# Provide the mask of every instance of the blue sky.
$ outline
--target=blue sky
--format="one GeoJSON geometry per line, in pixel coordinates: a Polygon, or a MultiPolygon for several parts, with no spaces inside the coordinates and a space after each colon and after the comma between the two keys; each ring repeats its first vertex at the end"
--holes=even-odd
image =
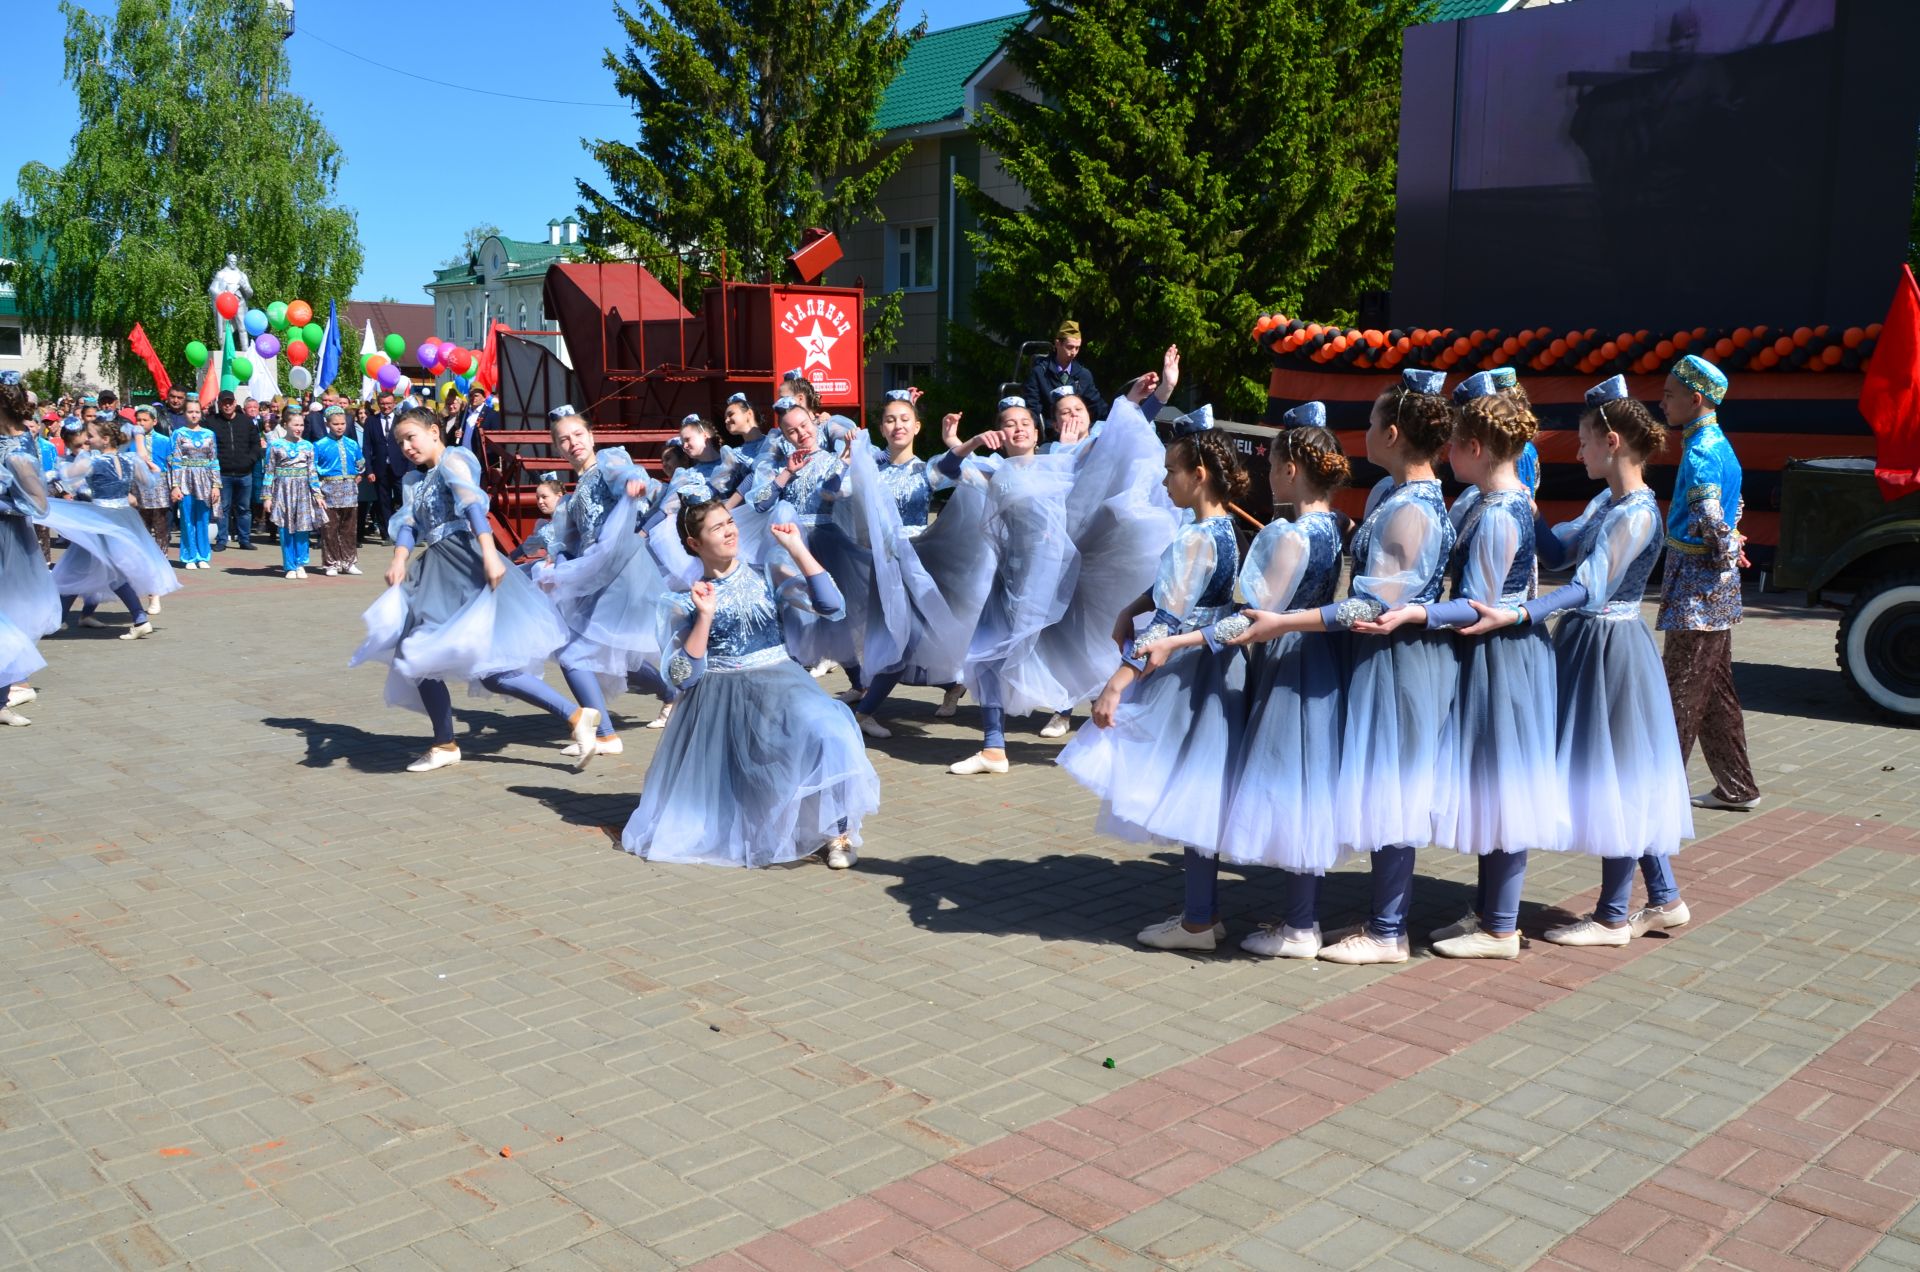
{"type": "MultiPolygon", "coordinates": [[[[422,286],[471,225],[493,222],[511,237],[543,238],[549,218],[566,215],[576,207],[575,178],[596,176],[581,138],[634,136],[634,121],[615,95],[602,59],[607,46],[625,46],[610,0],[471,0],[454,6],[350,0],[297,0],[297,32],[288,43],[293,91],[311,100],[346,155],[339,198],[358,213],[365,260],[356,296],[425,302],[422,286]],[[461,151],[471,147],[480,158],[467,164],[427,155],[410,139],[411,123],[423,117],[460,124],[461,151]],[[374,67],[352,54],[436,80],[531,96],[610,104],[612,108],[513,101],[440,86],[374,67]],[[440,35],[450,17],[458,36],[440,35]]],[[[55,0],[8,0],[9,70],[0,83],[0,189],[11,197],[22,163],[64,163],[77,122],[71,90],[61,77],[64,22],[55,0]]],[[[925,18],[936,29],[1021,10],[1020,0],[907,0],[902,19],[925,18]]],[[[82,0],[90,11],[112,13],[111,2],[82,0]]]]}

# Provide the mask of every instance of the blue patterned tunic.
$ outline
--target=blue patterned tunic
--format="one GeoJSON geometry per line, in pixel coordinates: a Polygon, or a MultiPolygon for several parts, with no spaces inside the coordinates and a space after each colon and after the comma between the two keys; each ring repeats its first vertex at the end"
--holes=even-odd
{"type": "Polygon", "coordinates": [[[1668,517],[1665,544],[1669,551],[1657,624],[1659,630],[1720,631],[1737,624],[1742,616],[1738,523],[1743,511],[1741,495],[1742,473],[1736,455],[1712,413],[1685,428],[1685,454],[1677,474],[1668,517]]]}

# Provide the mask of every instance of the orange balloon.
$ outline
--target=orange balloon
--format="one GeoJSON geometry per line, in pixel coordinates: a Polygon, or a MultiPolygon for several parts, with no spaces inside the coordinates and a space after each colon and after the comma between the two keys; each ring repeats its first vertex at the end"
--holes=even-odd
{"type": "Polygon", "coordinates": [[[1522,341],[1515,337],[1508,337],[1501,345],[1502,352],[1509,357],[1518,352],[1522,341]]]}
{"type": "Polygon", "coordinates": [[[1771,347],[1763,350],[1754,357],[1750,365],[1757,370],[1767,370],[1777,364],[1778,357],[1771,347]]]}
{"type": "Polygon", "coordinates": [[[1813,329],[1813,333],[1816,338],[1824,338],[1829,334],[1830,328],[1828,324],[1820,324],[1813,329]]]}
{"type": "Polygon", "coordinates": [[[1600,351],[1600,355],[1604,360],[1611,361],[1615,359],[1618,355],[1619,351],[1615,342],[1609,341],[1601,346],[1600,351]]]}
{"type": "Polygon", "coordinates": [[[377,376],[379,370],[387,364],[388,360],[384,354],[372,354],[367,357],[364,368],[365,374],[369,376],[377,376]]]}
{"type": "Polygon", "coordinates": [[[1622,350],[1629,349],[1637,343],[1637,337],[1632,333],[1623,332],[1618,335],[1614,343],[1622,350]]]}
{"type": "Polygon", "coordinates": [[[1882,331],[1883,323],[1876,322],[1868,325],[1865,330],[1865,338],[1872,340],[1877,340],[1882,331]]]}
{"type": "Polygon", "coordinates": [[[1487,333],[1482,330],[1474,330],[1468,338],[1471,344],[1478,344],[1485,340],[1487,333]]]}
{"type": "Polygon", "coordinates": [[[1838,345],[1829,345],[1821,351],[1818,361],[1828,367],[1838,365],[1843,357],[1843,351],[1838,345]]]}
{"type": "Polygon", "coordinates": [[[1657,343],[1653,351],[1653,358],[1663,361],[1673,357],[1675,345],[1670,340],[1662,340],[1657,343]]]}
{"type": "Polygon", "coordinates": [[[1344,352],[1348,347],[1348,341],[1346,335],[1336,335],[1329,341],[1325,347],[1332,349],[1335,353],[1344,352]]]}
{"type": "Polygon", "coordinates": [[[1549,357],[1555,360],[1565,357],[1568,349],[1567,340],[1556,338],[1549,344],[1547,352],[1549,357]]]}
{"type": "Polygon", "coordinates": [[[1796,329],[1792,334],[1792,341],[1795,346],[1805,346],[1813,337],[1813,332],[1810,328],[1803,326],[1796,329]]]}
{"type": "Polygon", "coordinates": [[[1366,342],[1370,347],[1378,348],[1386,344],[1386,334],[1376,329],[1369,329],[1364,334],[1366,342]]]}
{"type": "Polygon", "coordinates": [[[1730,358],[1736,349],[1735,341],[1723,338],[1715,346],[1715,356],[1722,359],[1730,358]]]}
{"type": "Polygon", "coordinates": [[[313,313],[310,305],[302,300],[296,300],[288,305],[286,316],[289,325],[295,327],[303,327],[312,321],[313,313]]]}
{"type": "Polygon", "coordinates": [[[1373,365],[1372,359],[1364,355],[1356,358],[1355,363],[1358,367],[1370,369],[1373,365]]]}
{"type": "Polygon", "coordinates": [[[1324,329],[1319,323],[1310,323],[1305,329],[1309,338],[1316,337],[1322,334],[1324,329]]]}
{"type": "Polygon", "coordinates": [[[1394,350],[1399,354],[1403,355],[1410,351],[1412,343],[1408,337],[1403,336],[1394,343],[1394,350]]]}
{"type": "Polygon", "coordinates": [[[1738,348],[1744,348],[1753,338],[1754,333],[1750,328],[1743,327],[1735,330],[1732,336],[1732,344],[1738,348]]]}
{"type": "Polygon", "coordinates": [[[1792,352],[1795,346],[1791,337],[1781,336],[1772,346],[1773,350],[1779,357],[1784,358],[1792,352]]]}
{"type": "Polygon", "coordinates": [[[1767,335],[1770,329],[1767,325],[1756,325],[1753,329],[1753,334],[1756,339],[1764,339],[1767,335]]]}
{"type": "Polygon", "coordinates": [[[1452,350],[1456,356],[1464,356],[1471,350],[1471,343],[1469,339],[1464,336],[1455,340],[1452,345],[1452,350]]]}
{"type": "Polygon", "coordinates": [[[1857,327],[1849,327],[1843,335],[1843,343],[1847,349],[1856,349],[1865,337],[1864,329],[1857,327]]]}
{"type": "Polygon", "coordinates": [[[1671,337],[1671,347],[1676,351],[1685,351],[1693,341],[1692,333],[1684,331],[1678,331],[1671,337]]]}

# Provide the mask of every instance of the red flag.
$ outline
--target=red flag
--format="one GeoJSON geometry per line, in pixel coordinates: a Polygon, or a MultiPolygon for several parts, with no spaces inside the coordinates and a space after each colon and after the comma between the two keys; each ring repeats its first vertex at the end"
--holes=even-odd
{"type": "Polygon", "coordinates": [[[490,325],[478,365],[470,379],[470,384],[483,389],[490,395],[498,388],[498,333],[506,328],[506,323],[496,319],[490,325]]]}
{"type": "Polygon", "coordinates": [[[141,324],[136,323],[128,338],[132,351],[143,360],[149,370],[155,385],[157,395],[163,398],[170,392],[171,382],[163,363],[154,349],[141,324]]]}
{"type": "Polygon", "coordinates": [[[217,400],[222,376],[222,355],[220,349],[209,350],[209,357],[203,368],[202,378],[198,393],[198,397],[203,409],[211,409],[217,400]]]}
{"type": "Polygon", "coordinates": [[[1876,474],[1884,499],[1891,501],[1920,490],[1920,289],[1911,268],[1903,264],[1896,293],[1867,366],[1858,407],[1877,435],[1876,474]]]}

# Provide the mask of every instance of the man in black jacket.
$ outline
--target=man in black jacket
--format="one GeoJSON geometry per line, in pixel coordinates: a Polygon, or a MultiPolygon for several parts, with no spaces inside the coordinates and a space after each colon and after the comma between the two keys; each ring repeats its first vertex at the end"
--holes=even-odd
{"type": "Polygon", "coordinates": [[[186,427],[187,421],[185,413],[186,399],[185,389],[180,386],[172,386],[168,391],[163,409],[158,414],[157,426],[160,431],[170,434],[173,430],[186,427]]]}
{"type": "Polygon", "coordinates": [[[222,494],[222,515],[213,549],[217,551],[227,548],[232,520],[238,519],[238,542],[241,550],[254,550],[252,539],[252,520],[253,472],[264,451],[264,431],[258,419],[242,413],[238,408],[233,391],[223,390],[219,395],[215,413],[202,422],[214,434],[221,472],[222,494]]]}
{"type": "Polygon", "coordinates": [[[1085,402],[1092,420],[1097,422],[1105,418],[1108,404],[1098,390],[1091,372],[1077,360],[1082,347],[1081,329],[1076,321],[1068,320],[1059,325],[1053,343],[1053,354],[1036,357],[1023,396],[1036,412],[1044,412],[1047,423],[1051,422],[1054,400],[1053,389],[1071,384],[1077,396],[1085,402]]]}
{"type": "Polygon", "coordinates": [[[393,439],[391,432],[395,414],[395,400],[392,392],[383,392],[379,398],[376,412],[367,420],[364,429],[363,454],[367,472],[366,480],[374,486],[378,528],[384,540],[385,528],[401,502],[401,481],[413,467],[393,439]]]}

